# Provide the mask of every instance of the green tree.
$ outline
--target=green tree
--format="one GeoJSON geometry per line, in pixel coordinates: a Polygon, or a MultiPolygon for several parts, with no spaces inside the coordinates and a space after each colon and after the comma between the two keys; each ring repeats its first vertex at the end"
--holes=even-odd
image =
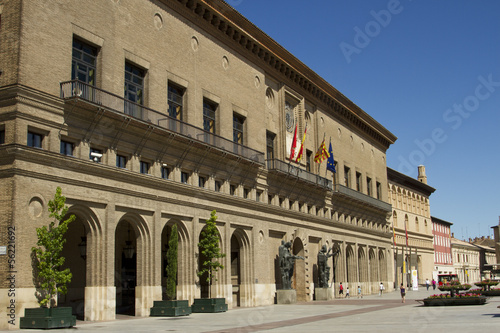
{"type": "Polygon", "coordinates": [[[50,222],[49,227],[45,226],[36,229],[38,238],[37,247],[33,247],[32,250],[36,259],[36,266],[38,270],[38,275],[39,287],[42,291],[41,295],[42,299],[39,302],[40,306],[46,306],[50,308],[56,297],[58,293],[66,294],[67,290],[67,284],[71,281],[72,275],[69,268],[61,270],[61,266],[64,264],[65,258],[61,256],[64,244],[67,240],[63,237],[68,228],[68,224],[75,220],[74,214],[66,218],[68,208],[65,204],[66,198],[61,195],[61,188],[57,187],[54,199],[49,201],[48,205],[49,217],[54,218],[54,221],[50,222]]]}
{"type": "Polygon", "coordinates": [[[201,238],[198,244],[201,254],[207,259],[201,263],[201,270],[197,273],[201,278],[206,272],[207,276],[206,280],[209,284],[209,297],[211,297],[211,287],[215,274],[219,269],[223,269],[224,267],[217,259],[223,258],[227,255],[221,252],[219,244],[219,233],[215,223],[217,218],[215,209],[211,213],[211,217],[206,221],[206,225],[201,232],[201,238]]]}
{"type": "Polygon", "coordinates": [[[166,290],[166,296],[168,300],[176,300],[176,286],[177,278],[178,256],[178,235],[177,226],[175,223],[172,228],[171,233],[169,240],[167,254],[167,262],[166,271],[167,275],[166,290]]]}

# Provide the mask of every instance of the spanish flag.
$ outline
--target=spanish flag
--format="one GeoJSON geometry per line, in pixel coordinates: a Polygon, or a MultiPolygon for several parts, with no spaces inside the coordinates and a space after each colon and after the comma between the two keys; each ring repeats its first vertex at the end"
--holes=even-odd
{"type": "Polygon", "coordinates": [[[304,144],[305,142],[306,135],[307,129],[307,125],[306,125],[300,147],[297,158],[296,157],[296,162],[299,162],[301,159],[303,155],[304,144]]]}

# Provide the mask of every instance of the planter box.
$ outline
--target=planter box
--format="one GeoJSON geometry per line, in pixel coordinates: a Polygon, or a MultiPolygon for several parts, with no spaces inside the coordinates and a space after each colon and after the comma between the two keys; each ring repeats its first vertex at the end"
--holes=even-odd
{"type": "Polygon", "coordinates": [[[482,296],[474,297],[452,298],[433,298],[431,299],[427,298],[423,300],[425,306],[447,306],[470,305],[481,305],[486,303],[487,298],[482,296]]]}
{"type": "Polygon", "coordinates": [[[188,300],[171,300],[169,301],[154,301],[153,307],[150,310],[150,316],[166,316],[171,317],[182,316],[186,316],[192,314],[192,310],[188,303],[188,300]]]}
{"type": "Polygon", "coordinates": [[[481,291],[481,294],[484,296],[492,297],[493,296],[500,296],[500,290],[491,290],[487,291],[481,291]]]}
{"type": "Polygon", "coordinates": [[[210,298],[206,299],[195,299],[192,308],[192,313],[206,313],[225,312],[228,310],[228,306],[225,302],[225,298],[210,298]]]}
{"type": "Polygon", "coordinates": [[[20,329],[41,329],[64,328],[72,327],[76,325],[76,316],[72,315],[72,307],[57,307],[53,308],[25,308],[25,316],[20,318],[20,329]]]}

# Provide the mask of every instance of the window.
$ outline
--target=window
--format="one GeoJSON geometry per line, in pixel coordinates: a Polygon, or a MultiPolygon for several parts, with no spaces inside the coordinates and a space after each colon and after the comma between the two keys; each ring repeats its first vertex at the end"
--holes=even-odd
{"type": "Polygon", "coordinates": [[[230,195],[233,195],[234,196],[236,192],[236,185],[232,184],[230,184],[230,195]]]}
{"type": "Polygon", "coordinates": [[[198,179],[198,183],[199,187],[204,188],[206,183],[206,177],[202,176],[199,176],[198,179]]]}
{"type": "Polygon", "coordinates": [[[372,179],[369,177],[366,178],[367,188],[367,194],[370,196],[372,196],[372,179]]]}
{"type": "Polygon", "coordinates": [[[185,184],[187,184],[189,180],[189,174],[190,173],[182,171],[184,172],[181,172],[181,182],[185,184]]]}
{"type": "Polygon", "coordinates": [[[5,142],[5,130],[0,130],[0,144],[4,144],[5,142]]]}
{"type": "Polygon", "coordinates": [[[362,191],[361,177],[361,173],[357,172],[356,173],[356,190],[360,192],[362,191]]]}
{"type": "Polygon", "coordinates": [[[233,142],[243,145],[244,141],[243,140],[243,130],[244,118],[238,115],[233,114],[233,142]]]}
{"type": "Polygon", "coordinates": [[[312,151],[308,150],[306,150],[306,171],[311,172],[311,163],[312,155],[312,151]]]}
{"type": "Polygon", "coordinates": [[[72,60],[72,72],[71,74],[72,80],[78,80],[93,86],[95,86],[96,74],[96,66],[97,48],[89,45],[77,39],[73,39],[72,60]]]}
{"type": "Polygon", "coordinates": [[[258,202],[262,201],[261,200],[262,191],[256,191],[256,201],[258,202]]]}
{"type": "Polygon", "coordinates": [[[27,142],[28,146],[38,148],[42,148],[43,135],[36,133],[28,131],[28,138],[27,142]]]}
{"type": "Polygon", "coordinates": [[[381,183],[380,182],[376,182],[376,191],[377,199],[381,200],[382,196],[381,190],[382,191],[381,187],[381,183]]]}
{"type": "Polygon", "coordinates": [[[149,174],[149,172],[150,164],[149,163],[144,161],[140,161],[140,173],[143,174],[149,174]]]}
{"type": "Polygon", "coordinates": [[[293,209],[294,207],[295,202],[293,200],[289,200],[289,209],[293,209]]]}
{"type": "Polygon", "coordinates": [[[347,187],[351,186],[350,185],[349,179],[350,177],[350,168],[348,167],[344,167],[344,185],[347,187]]]}
{"type": "Polygon", "coordinates": [[[170,169],[165,165],[163,165],[161,169],[161,178],[165,179],[169,179],[170,177],[170,169]]]}
{"type": "Polygon", "coordinates": [[[142,118],[142,108],[135,104],[144,105],[144,83],[145,71],[129,63],[125,63],[125,85],[124,89],[126,102],[125,103],[125,113],[138,118],[142,118]]]}
{"type": "Polygon", "coordinates": [[[216,106],[212,103],[204,100],[203,105],[203,127],[205,131],[215,134],[216,130],[215,127],[216,123],[215,116],[216,110],[216,106]]]}
{"type": "Polygon", "coordinates": [[[216,180],[215,183],[215,190],[216,192],[220,192],[221,190],[222,185],[221,181],[216,180]]]}
{"type": "Polygon", "coordinates": [[[183,98],[184,90],[176,86],[169,83],[168,90],[168,115],[173,118],[178,120],[182,120],[183,98]]]}
{"type": "Polygon", "coordinates": [[[268,195],[268,203],[272,205],[273,197],[273,195],[268,195]]]}
{"type": "Polygon", "coordinates": [[[266,132],[266,158],[267,160],[271,160],[274,159],[274,146],[275,134],[268,132],[266,132]]]}
{"type": "Polygon", "coordinates": [[[64,155],[71,156],[73,156],[74,144],[70,142],[61,140],[60,145],[60,153],[64,155]]]}
{"type": "Polygon", "coordinates": [[[120,168],[126,168],[127,160],[127,158],[125,156],[121,155],[116,155],[116,166],[120,168]]]}
{"type": "Polygon", "coordinates": [[[90,147],[89,159],[91,160],[95,162],[101,163],[103,154],[102,150],[95,148],[90,147]]]}
{"type": "Polygon", "coordinates": [[[250,190],[248,188],[244,188],[243,191],[243,197],[246,199],[248,199],[250,190]]]}
{"type": "Polygon", "coordinates": [[[285,204],[285,202],[284,198],[280,197],[278,197],[279,205],[280,207],[285,208],[284,202],[285,204]]]}

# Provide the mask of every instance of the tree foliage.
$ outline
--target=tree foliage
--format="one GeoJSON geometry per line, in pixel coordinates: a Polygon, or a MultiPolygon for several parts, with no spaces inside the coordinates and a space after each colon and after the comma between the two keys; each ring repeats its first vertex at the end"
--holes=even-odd
{"type": "Polygon", "coordinates": [[[37,247],[32,247],[32,250],[35,255],[38,272],[39,287],[42,291],[42,297],[39,302],[40,306],[45,306],[50,307],[58,293],[67,293],[67,284],[71,281],[72,275],[69,269],[60,270],[65,261],[61,254],[65,241],[64,235],[68,229],[68,224],[75,220],[76,216],[72,215],[66,218],[68,208],[65,204],[66,199],[61,193],[61,188],[57,187],[54,199],[49,201],[48,205],[49,217],[54,219],[48,226],[44,226],[36,229],[38,238],[37,247]]]}
{"type": "Polygon", "coordinates": [[[202,229],[200,242],[198,244],[201,254],[207,259],[201,263],[201,270],[197,273],[201,278],[206,272],[207,276],[206,280],[209,284],[209,291],[211,288],[212,282],[215,280],[214,276],[217,271],[225,267],[216,259],[224,258],[226,254],[221,252],[221,249],[219,243],[219,233],[215,223],[217,218],[215,210],[212,210],[210,218],[206,222],[206,226],[202,229]]]}
{"type": "Polygon", "coordinates": [[[166,295],[168,300],[175,300],[176,296],[177,269],[178,265],[178,232],[176,223],[172,226],[171,234],[169,240],[167,254],[167,262],[166,271],[167,275],[166,290],[166,295]]]}

